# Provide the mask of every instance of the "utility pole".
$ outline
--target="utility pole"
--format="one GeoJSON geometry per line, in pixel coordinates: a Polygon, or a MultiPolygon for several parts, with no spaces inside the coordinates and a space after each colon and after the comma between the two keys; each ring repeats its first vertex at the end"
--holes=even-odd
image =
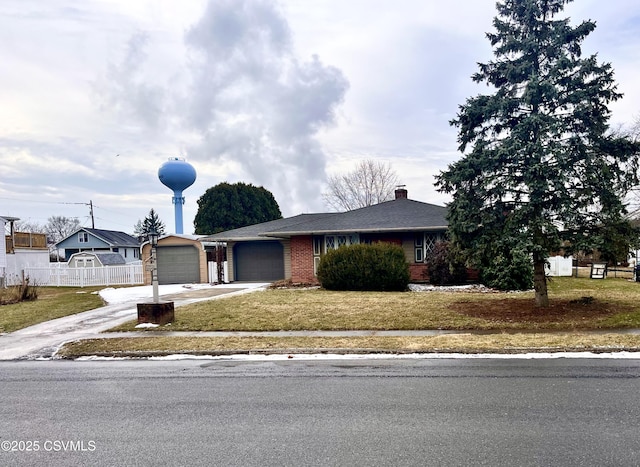
{"type": "Polygon", "coordinates": [[[90,208],[90,213],[92,225],[92,229],[95,229],[94,214],[92,201],[91,199],[89,204],[90,208]]]}

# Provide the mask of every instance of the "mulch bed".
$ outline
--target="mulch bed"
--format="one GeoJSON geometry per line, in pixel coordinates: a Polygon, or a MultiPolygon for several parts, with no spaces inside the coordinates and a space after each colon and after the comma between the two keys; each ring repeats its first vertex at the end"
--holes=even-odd
{"type": "Polygon", "coordinates": [[[520,298],[489,300],[483,302],[462,300],[453,304],[452,309],[467,316],[494,321],[513,322],[534,322],[539,323],[577,321],[583,319],[605,318],[623,310],[610,308],[610,304],[597,300],[592,297],[584,297],[580,299],[570,300],[551,299],[549,308],[537,308],[534,300],[530,298],[520,298]]]}

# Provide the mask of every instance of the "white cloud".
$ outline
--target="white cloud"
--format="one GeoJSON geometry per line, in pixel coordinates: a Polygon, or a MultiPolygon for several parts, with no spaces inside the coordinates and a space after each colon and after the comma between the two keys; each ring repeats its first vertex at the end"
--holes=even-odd
{"type": "MultiPolygon", "coordinates": [[[[285,215],[321,210],[320,197],[325,173],[351,169],[360,158],[375,158],[391,162],[414,199],[442,203],[447,199],[433,188],[433,176],[458,157],[455,129],[447,125],[464,99],[484,90],[470,81],[477,62],[490,59],[491,49],[483,33],[491,28],[495,0],[304,0],[229,0],[176,2],[172,0],[50,0],[6,0],[0,4],[0,64],[0,161],[4,167],[0,181],[0,213],[44,222],[51,214],[87,219],[87,206],[61,203],[94,203],[99,227],[129,231],[153,207],[171,230],[173,222],[172,194],[157,179],[157,170],[168,157],[185,157],[199,171],[196,183],[185,191],[185,232],[190,232],[199,196],[216,183],[241,181],[264,186],[273,192],[285,215]]],[[[584,0],[567,5],[567,13],[576,21],[592,18],[599,26],[585,41],[584,50],[612,63],[624,99],[612,105],[613,122],[628,122],[638,114],[640,67],[640,4],[635,0],[584,0]]]]}

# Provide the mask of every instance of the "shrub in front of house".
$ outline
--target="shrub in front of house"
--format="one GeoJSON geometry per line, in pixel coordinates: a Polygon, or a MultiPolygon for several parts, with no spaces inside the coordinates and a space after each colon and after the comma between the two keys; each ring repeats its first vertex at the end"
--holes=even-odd
{"type": "Polygon", "coordinates": [[[530,290],[533,286],[533,263],[530,254],[522,249],[514,248],[498,252],[483,264],[480,271],[481,282],[486,286],[500,290],[530,290]]]}
{"type": "Polygon", "coordinates": [[[435,247],[426,260],[426,270],[430,283],[434,285],[457,285],[466,283],[467,279],[467,270],[465,264],[459,259],[451,243],[447,241],[441,241],[436,243],[435,247]]]}
{"type": "Polygon", "coordinates": [[[341,247],[326,253],[322,258],[318,266],[317,275],[319,281],[323,288],[330,290],[372,291],[406,291],[410,278],[409,267],[401,246],[388,243],[375,243],[373,244],[359,244],[341,247]]]}

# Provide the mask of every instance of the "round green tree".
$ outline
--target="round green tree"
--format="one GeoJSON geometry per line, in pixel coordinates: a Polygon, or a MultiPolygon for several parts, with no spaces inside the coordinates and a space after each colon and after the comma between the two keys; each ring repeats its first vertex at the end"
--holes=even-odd
{"type": "Polygon", "coordinates": [[[204,235],[211,234],[277,219],[282,217],[280,209],[272,193],[262,187],[258,187],[240,182],[233,184],[223,182],[207,190],[198,200],[198,210],[194,221],[195,233],[204,235]]]}

